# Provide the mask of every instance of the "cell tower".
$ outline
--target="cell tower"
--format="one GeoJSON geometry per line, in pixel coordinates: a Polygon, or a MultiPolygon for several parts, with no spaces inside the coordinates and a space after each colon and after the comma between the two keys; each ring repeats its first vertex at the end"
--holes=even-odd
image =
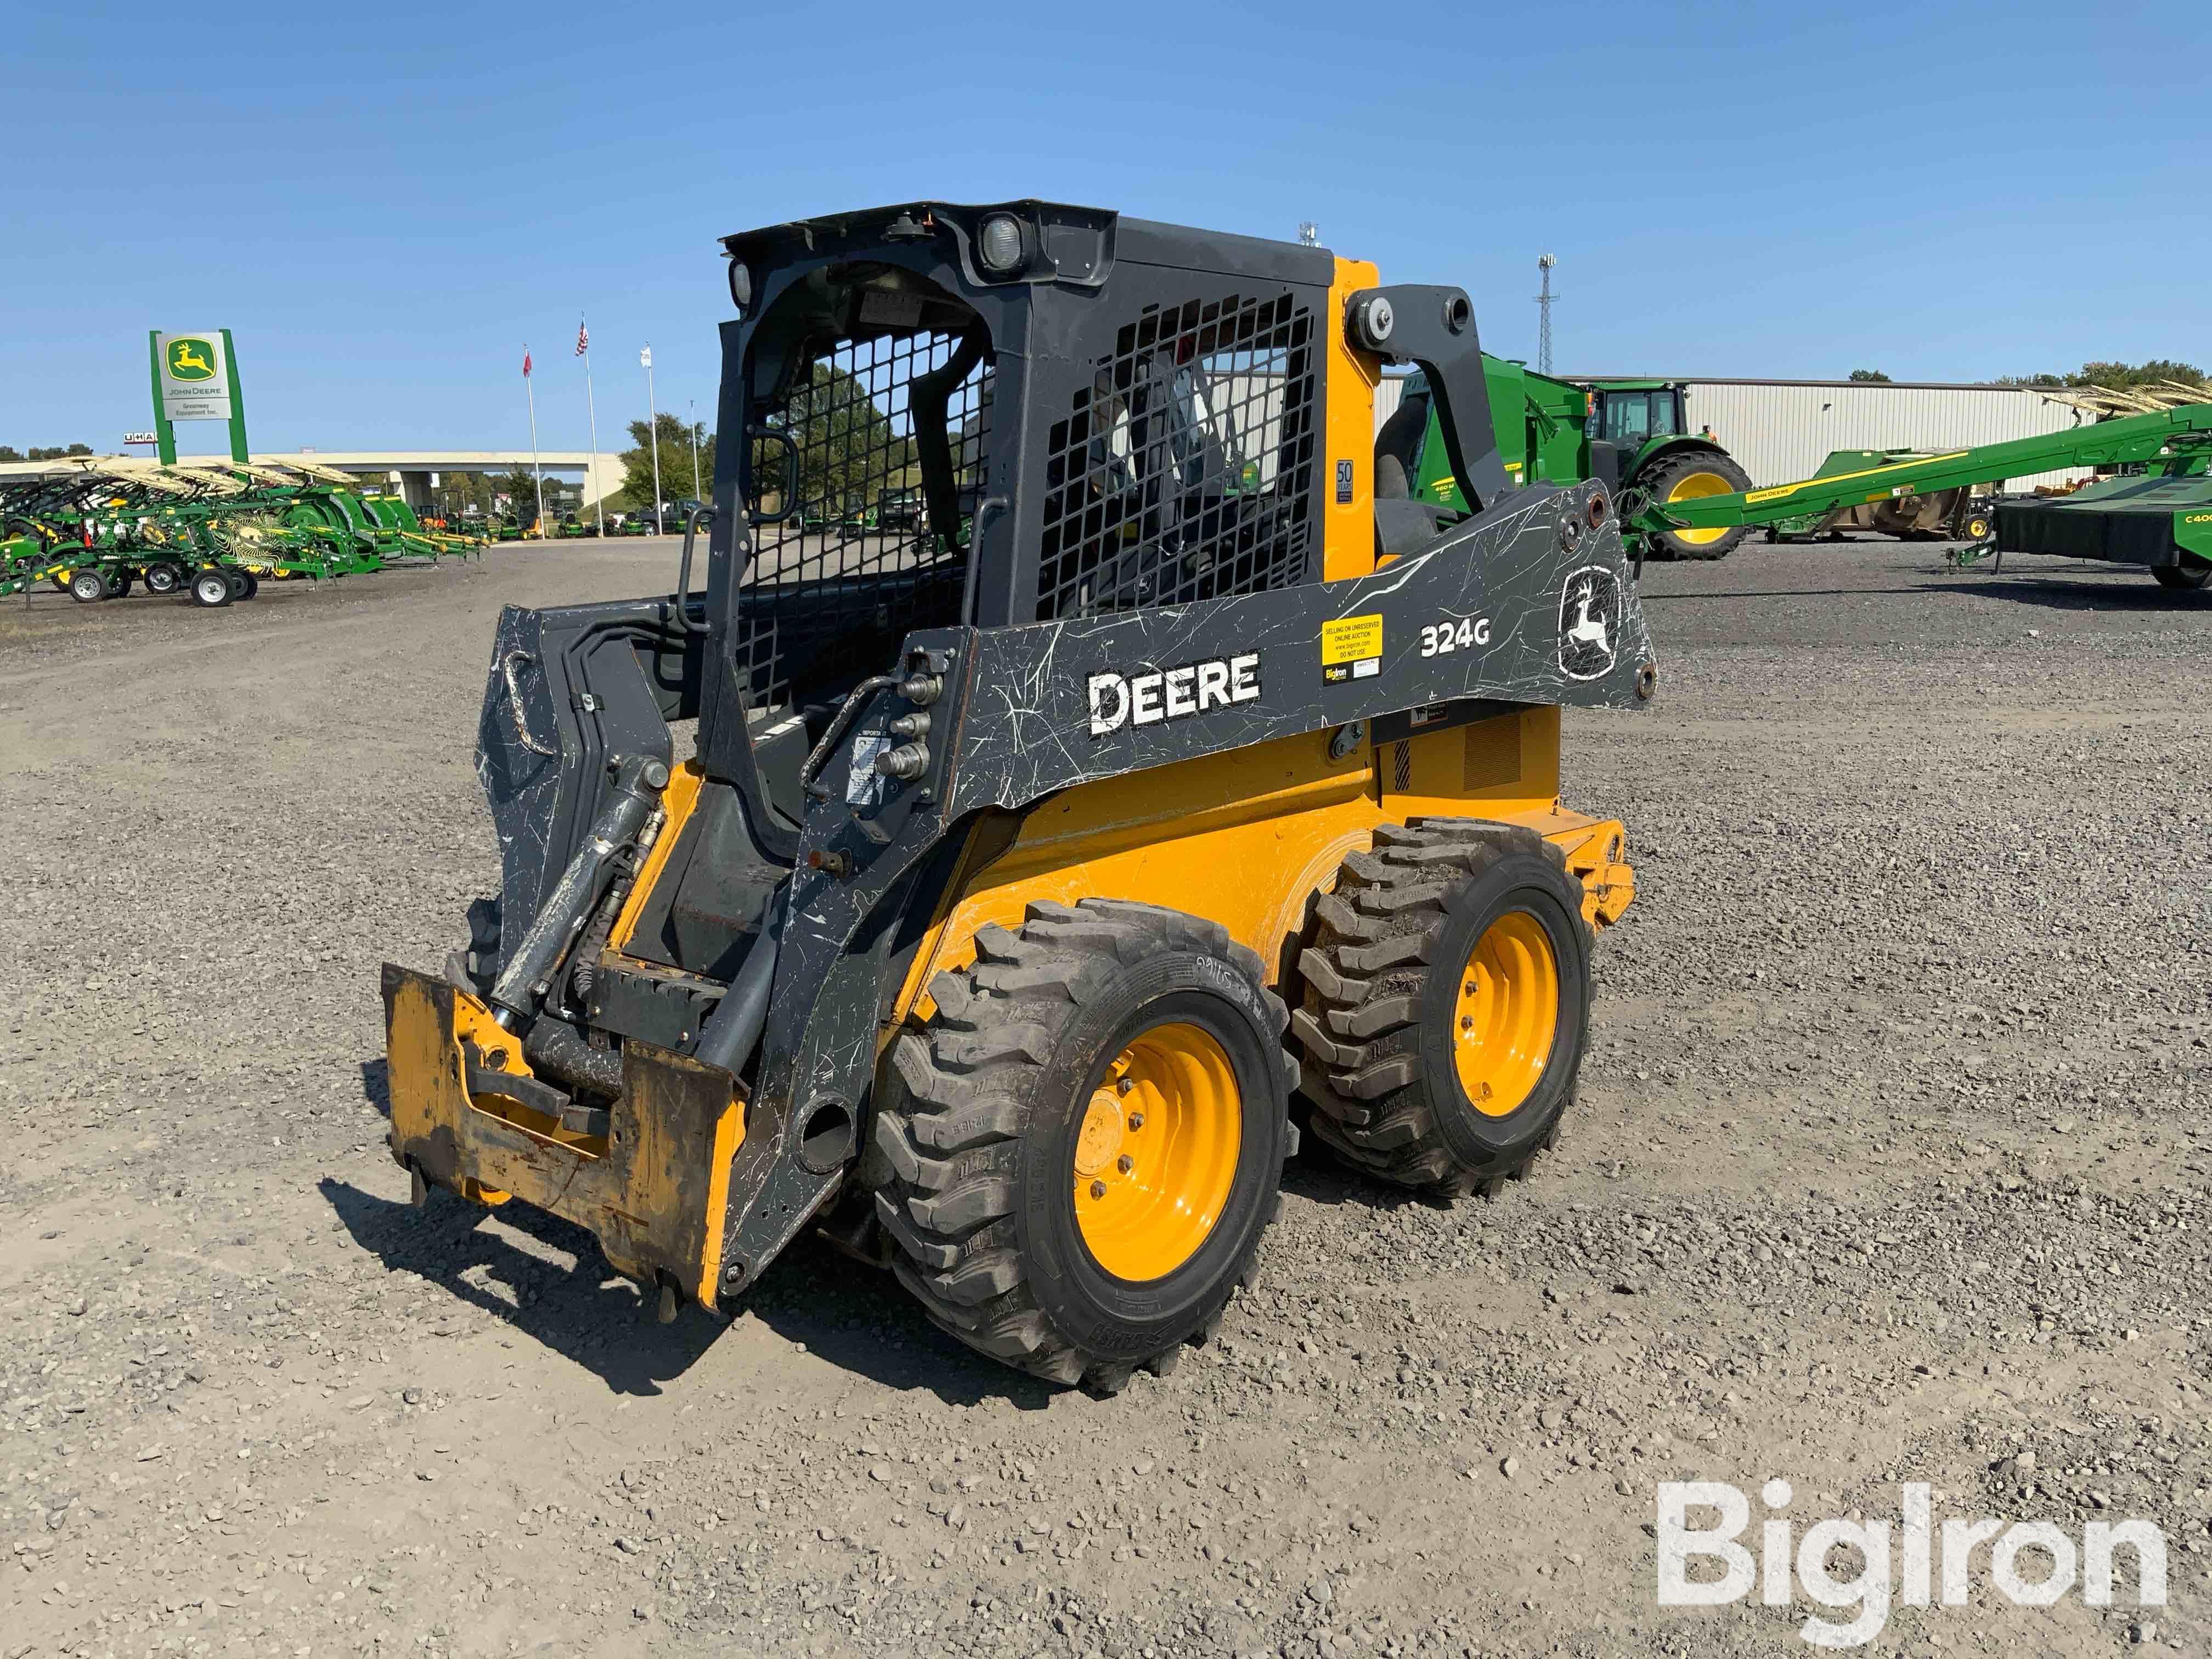
{"type": "Polygon", "coordinates": [[[1540,312],[1539,371],[1548,375],[1552,372],[1553,356],[1552,306],[1555,297],[1551,286],[1551,272],[1557,262],[1554,254],[1546,252],[1540,255],[1538,262],[1542,287],[1537,298],[1540,312]]]}

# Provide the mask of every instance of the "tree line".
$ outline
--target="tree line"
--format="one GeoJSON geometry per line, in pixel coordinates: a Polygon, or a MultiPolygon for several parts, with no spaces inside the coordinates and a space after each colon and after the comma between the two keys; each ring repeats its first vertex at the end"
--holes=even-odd
{"type": "Polygon", "coordinates": [[[78,441],[64,447],[33,447],[27,452],[20,452],[12,446],[0,444],[0,464],[36,462],[80,456],[90,456],[96,453],[90,446],[78,441]]]}
{"type": "MultiPolygon", "coordinates": [[[[2204,373],[2193,364],[2176,360],[2154,359],[2138,364],[2118,362],[2090,362],[2075,371],[1998,377],[1990,384],[2005,386],[2065,388],[2099,388],[2120,392],[2136,386],[2169,382],[2212,388],[2204,373]]],[[[1848,379],[1853,382],[1889,383],[1892,378],[1881,370],[1863,368],[1850,370],[1848,379]]]]}
{"type": "Polygon", "coordinates": [[[2090,362],[2078,370],[2062,374],[2045,373],[2022,376],[2000,377],[1996,384],[2031,387],[2078,388],[2094,387],[2118,391],[2167,381],[2177,381],[2185,385],[2206,386],[2206,374],[2195,365],[2176,360],[2155,359],[2136,364],[2117,362],[2090,362]]]}

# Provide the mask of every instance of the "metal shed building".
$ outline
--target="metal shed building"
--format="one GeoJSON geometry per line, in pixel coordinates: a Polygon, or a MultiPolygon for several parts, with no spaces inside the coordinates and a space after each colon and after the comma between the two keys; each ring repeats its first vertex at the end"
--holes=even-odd
{"type": "MultiPolygon", "coordinates": [[[[1782,483],[1813,475],[1829,453],[1837,449],[1908,447],[1943,452],[2068,429],[2093,417],[2032,389],[1960,384],[1698,379],[1684,375],[1563,375],[1571,380],[1680,379],[1685,383],[1686,417],[1692,432],[1706,424],[1759,485],[1782,483]]],[[[2014,490],[2092,477],[2089,469],[2069,469],[2006,480],[2014,490]]],[[[1376,390],[1376,419],[1378,425],[1397,406],[1401,383],[1387,378],[1376,390]]]]}

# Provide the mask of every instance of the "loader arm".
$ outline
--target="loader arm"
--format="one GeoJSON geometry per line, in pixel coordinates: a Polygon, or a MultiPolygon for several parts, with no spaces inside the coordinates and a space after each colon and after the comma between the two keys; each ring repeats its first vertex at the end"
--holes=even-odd
{"type": "Polygon", "coordinates": [[[1942,454],[1743,492],[1641,505],[1629,512],[1630,527],[1654,534],[1674,529],[1718,529],[1765,525],[1802,515],[2071,466],[2121,465],[2154,460],[2178,445],[2204,442],[2212,437],[2212,404],[2200,404],[2096,423],[2063,432],[1949,452],[1942,454]]]}

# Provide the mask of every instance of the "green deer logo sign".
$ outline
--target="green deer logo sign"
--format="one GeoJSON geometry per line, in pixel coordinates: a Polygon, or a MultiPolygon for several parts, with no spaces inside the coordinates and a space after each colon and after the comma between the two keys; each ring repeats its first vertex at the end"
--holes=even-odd
{"type": "Polygon", "coordinates": [[[167,368],[171,380],[193,383],[212,379],[216,373],[216,351],[210,342],[203,338],[185,337],[172,339],[167,343],[167,368]]]}

